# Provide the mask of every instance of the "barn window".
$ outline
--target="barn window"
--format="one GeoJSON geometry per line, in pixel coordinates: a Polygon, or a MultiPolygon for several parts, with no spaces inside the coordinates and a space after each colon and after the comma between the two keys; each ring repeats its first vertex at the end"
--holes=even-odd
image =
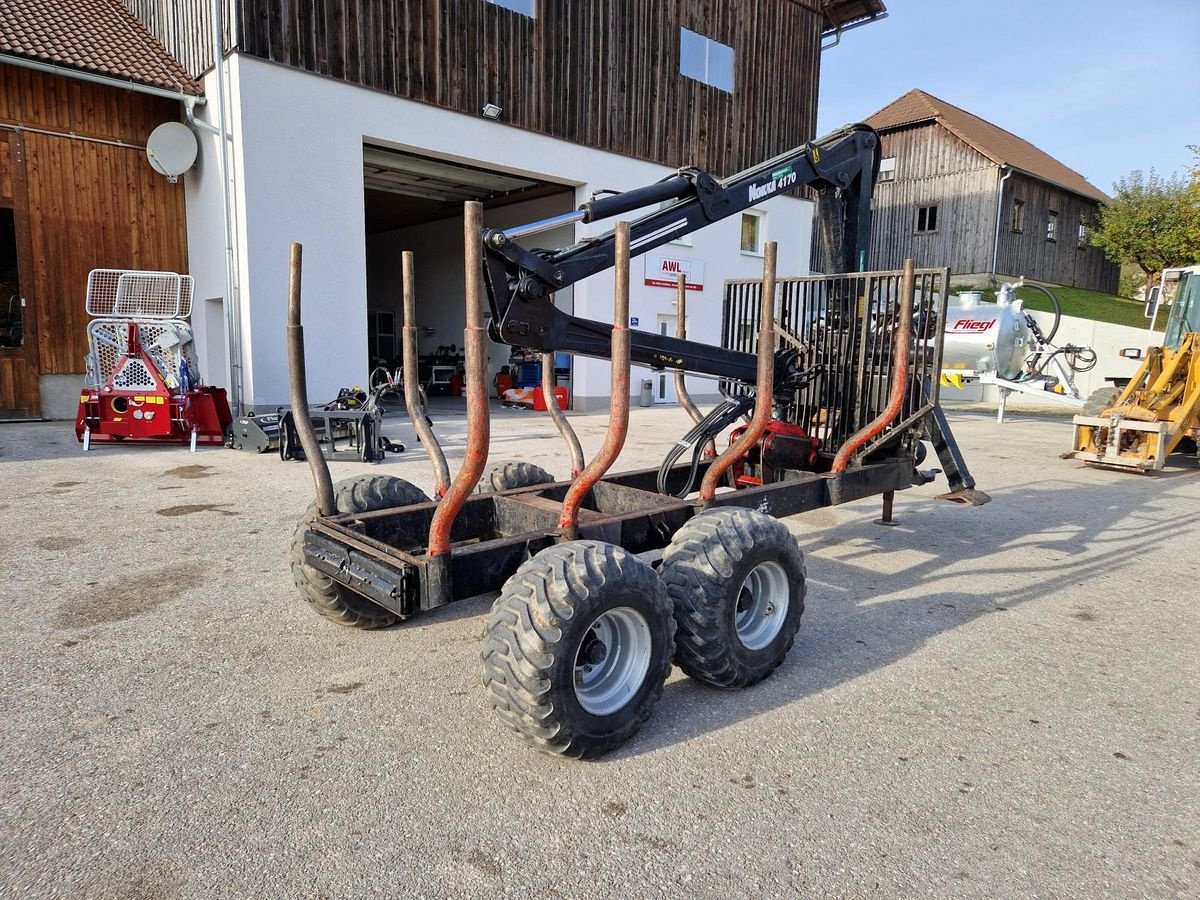
{"type": "Polygon", "coordinates": [[[485,0],[492,4],[518,13],[530,17],[535,17],[535,4],[536,0],[485,0]]]}
{"type": "Polygon", "coordinates": [[[686,76],[732,94],[734,85],[734,52],[732,47],[685,28],[681,28],[680,49],[680,73],[686,76]]]}
{"type": "Polygon", "coordinates": [[[1022,233],[1024,229],[1024,214],[1025,202],[1022,200],[1014,200],[1013,204],[1011,224],[1011,231],[1018,233],[1022,233]]]}
{"type": "Polygon", "coordinates": [[[1046,229],[1046,240],[1052,242],[1056,241],[1057,235],[1057,221],[1058,213],[1055,211],[1049,211],[1046,229]]]}
{"type": "Polygon", "coordinates": [[[896,159],[894,156],[882,159],[880,163],[878,182],[885,182],[894,181],[896,176],[896,159]]]}
{"type": "Polygon", "coordinates": [[[744,253],[756,255],[763,255],[765,242],[766,226],[766,213],[755,211],[743,213],[741,219],[741,239],[740,250],[744,253]]]}
{"type": "Polygon", "coordinates": [[[1088,245],[1088,223],[1086,217],[1081,217],[1079,223],[1077,240],[1079,248],[1086,248],[1088,245]]]}
{"type": "Polygon", "coordinates": [[[938,209],[937,205],[931,205],[927,206],[917,207],[916,230],[917,233],[932,232],[937,230],[938,209]]]}

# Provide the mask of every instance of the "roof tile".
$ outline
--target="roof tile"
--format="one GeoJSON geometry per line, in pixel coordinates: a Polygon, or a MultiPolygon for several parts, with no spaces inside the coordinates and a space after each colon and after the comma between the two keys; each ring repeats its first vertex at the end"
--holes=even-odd
{"type": "Polygon", "coordinates": [[[126,7],[118,0],[3,0],[0,4],[0,53],[35,58],[142,84],[197,95],[202,93],[200,86],[126,7]]]}
{"type": "Polygon", "coordinates": [[[923,122],[937,121],[962,140],[999,165],[1010,166],[1075,193],[1105,203],[1111,199],[1081,175],[1027,141],[981,118],[918,89],[913,89],[868,118],[865,122],[881,132],[923,122]]]}

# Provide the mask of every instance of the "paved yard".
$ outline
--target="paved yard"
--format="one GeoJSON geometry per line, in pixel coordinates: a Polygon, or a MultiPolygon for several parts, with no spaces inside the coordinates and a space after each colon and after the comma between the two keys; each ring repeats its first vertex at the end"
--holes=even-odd
{"type": "MultiPolygon", "coordinates": [[[[716,693],[675,673],[650,724],[620,752],[592,765],[559,761],[529,750],[486,711],[478,650],[488,599],[473,600],[381,632],[343,631],[310,613],[291,587],[284,554],[292,525],[313,494],[305,465],[221,449],[105,447],[83,456],[66,424],[0,425],[3,596],[0,897],[495,897],[1193,897],[1200,893],[1200,698],[1198,688],[1200,476],[1194,461],[1150,478],[1091,470],[1056,457],[1069,439],[1066,420],[958,414],[951,419],[990,505],[975,510],[935,501],[939,483],[897,497],[898,528],[875,527],[877,500],[789,519],[809,558],[809,605],[795,649],[774,677],[745,693],[716,693]]],[[[563,475],[564,454],[543,414],[503,412],[496,422],[495,457],[525,457],[563,475]]],[[[623,467],[655,464],[685,422],[677,410],[636,410],[623,467]]],[[[417,447],[376,469],[431,486],[417,447]]],[[[441,420],[454,462],[462,455],[461,419],[441,420]]],[[[599,446],[604,419],[578,417],[588,449],[599,446]]],[[[370,468],[338,463],[335,479],[370,468]]],[[[387,430],[415,448],[408,425],[387,430]]]]}

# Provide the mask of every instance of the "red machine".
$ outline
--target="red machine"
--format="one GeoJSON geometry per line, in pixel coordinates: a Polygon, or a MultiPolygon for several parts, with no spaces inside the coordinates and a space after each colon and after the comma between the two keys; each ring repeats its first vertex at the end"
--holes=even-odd
{"type": "MultiPolygon", "coordinates": [[[[816,471],[821,442],[808,434],[801,426],[772,419],[767,424],[762,439],[743,457],[734,462],[731,468],[736,487],[743,487],[773,483],[776,469],[788,469],[816,471]]],[[[742,426],[733,430],[730,435],[731,446],[744,434],[748,426],[742,426]]]]}
{"type": "Polygon", "coordinates": [[[198,444],[223,444],[232,418],[224,389],[200,385],[192,354],[192,334],[185,317],[190,313],[192,278],[171,273],[95,269],[89,276],[86,310],[96,318],[88,324],[89,352],[85,360],[87,371],[76,422],[76,435],[87,450],[93,441],[120,441],[190,443],[193,451],[198,444]]]}

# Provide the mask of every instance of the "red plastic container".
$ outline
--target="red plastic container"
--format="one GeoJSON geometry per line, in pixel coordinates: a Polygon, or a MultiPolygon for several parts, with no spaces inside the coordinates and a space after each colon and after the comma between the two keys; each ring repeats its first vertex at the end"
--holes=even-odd
{"type": "MultiPolygon", "coordinates": [[[[562,410],[568,409],[568,389],[564,386],[558,386],[553,389],[558,407],[562,410]]],[[[547,408],[544,397],[544,392],[539,388],[534,392],[533,399],[533,409],[540,411],[546,411],[547,408]]]]}

